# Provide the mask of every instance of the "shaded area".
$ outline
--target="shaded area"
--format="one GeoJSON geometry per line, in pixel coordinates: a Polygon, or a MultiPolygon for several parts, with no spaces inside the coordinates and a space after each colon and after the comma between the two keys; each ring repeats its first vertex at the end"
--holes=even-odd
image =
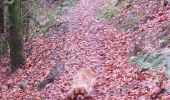
{"type": "Polygon", "coordinates": [[[53,67],[52,68],[44,79],[38,84],[37,88],[39,91],[43,89],[43,87],[44,89],[46,85],[51,83],[54,82],[55,79],[60,77],[66,74],[66,71],[64,67],[64,64],[60,64],[62,63],[58,64],[53,67]]]}

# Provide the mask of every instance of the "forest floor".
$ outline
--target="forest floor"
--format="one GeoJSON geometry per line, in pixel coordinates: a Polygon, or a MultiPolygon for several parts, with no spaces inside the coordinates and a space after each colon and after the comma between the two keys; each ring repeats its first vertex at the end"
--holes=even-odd
{"type": "Polygon", "coordinates": [[[160,84],[167,84],[166,82],[162,83],[157,83],[157,77],[167,80],[161,73],[147,71],[143,73],[137,73],[138,69],[139,68],[129,63],[129,49],[132,43],[130,38],[132,34],[122,31],[118,31],[111,23],[115,22],[105,22],[101,21],[97,18],[100,9],[105,6],[110,4],[114,0],[80,0],[76,5],[70,8],[61,16],[57,20],[58,24],[51,28],[47,33],[38,35],[30,41],[25,43],[26,59],[26,65],[15,73],[11,75],[7,75],[6,71],[9,69],[9,56],[1,59],[2,66],[0,66],[0,100],[31,100],[33,99],[38,100],[42,99],[53,100],[61,100],[67,93],[70,90],[72,82],[72,78],[77,71],[82,68],[92,68],[96,70],[97,76],[97,80],[91,95],[98,100],[153,100],[164,97],[165,99],[168,95],[162,92],[160,84]],[[43,78],[47,76],[48,72],[54,66],[59,63],[64,63],[66,72],[60,77],[56,78],[54,82],[48,85],[41,91],[37,91],[37,84],[44,79],[43,78]]]}

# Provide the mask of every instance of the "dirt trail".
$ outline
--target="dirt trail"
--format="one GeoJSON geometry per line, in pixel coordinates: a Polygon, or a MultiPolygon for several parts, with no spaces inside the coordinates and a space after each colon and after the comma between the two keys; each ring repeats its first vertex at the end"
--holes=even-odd
{"type": "MultiPolygon", "coordinates": [[[[99,0],[81,0],[77,5],[70,10],[69,10],[67,15],[61,16],[60,20],[67,21],[68,21],[69,28],[67,33],[65,35],[64,51],[68,54],[63,58],[66,65],[67,69],[69,72],[68,76],[72,77],[77,70],[81,68],[88,67],[94,68],[97,72],[98,76],[97,81],[93,94],[97,99],[97,100],[101,100],[111,98],[111,96],[114,96],[124,98],[127,94],[133,87],[133,85],[138,83],[138,81],[133,79],[136,77],[136,76],[134,67],[130,67],[128,63],[127,57],[128,47],[128,37],[126,37],[125,33],[116,31],[113,26],[103,22],[100,22],[97,18],[99,10],[106,5],[110,4],[113,0],[105,0],[107,1],[99,0]]],[[[66,80],[68,79],[70,77],[67,77],[66,80]]]]}

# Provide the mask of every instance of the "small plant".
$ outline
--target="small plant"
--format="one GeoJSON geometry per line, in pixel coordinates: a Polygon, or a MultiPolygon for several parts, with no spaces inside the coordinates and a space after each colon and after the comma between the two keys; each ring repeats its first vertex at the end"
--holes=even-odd
{"type": "Polygon", "coordinates": [[[108,20],[114,17],[118,14],[119,10],[118,8],[113,5],[110,5],[106,7],[100,12],[99,17],[101,20],[108,20]]]}

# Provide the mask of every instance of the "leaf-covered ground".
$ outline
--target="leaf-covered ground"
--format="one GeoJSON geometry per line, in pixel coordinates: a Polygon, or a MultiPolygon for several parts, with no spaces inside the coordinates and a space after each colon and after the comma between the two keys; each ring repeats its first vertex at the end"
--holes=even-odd
{"type": "MultiPolygon", "coordinates": [[[[124,31],[117,30],[116,26],[114,26],[114,21],[117,22],[117,20],[105,21],[100,20],[98,17],[101,9],[111,4],[115,0],[80,0],[76,5],[70,8],[64,15],[60,16],[57,20],[58,24],[51,28],[48,33],[38,35],[38,36],[25,43],[25,53],[27,62],[23,69],[19,69],[15,74],[10,75],[7,73],[9,69],[9,56],[0,59],[0,99],[5,100],[45,100],[43,99],[52,100],[61,100],[67,93],[71,87],[73,75],[80,69],[90,67],[96,70],[97,74],[97,80],[93,91],[91,95],[98,100],[152,100],[159,99],[166,100],[170,99],[167,91],[165,91],[165,87],[170,83],[165,76],[165,66],[159,72],[155,72],[149,71],[139,72],[139,68],[133,65],[129,62],[129,52],[132,47],[133,42],[137,42],[132,40],[132,36],[138,39],[137,34],[130,32],[130,30],[124,31]],[[49,84],[41,91],[37,91],[37,87],[38,83],[44,79],[52,68],[59,63],[64,63],[66,71],[61,77],[57,77],[53,83],[49,84]]],[[[162,20],[158,14],[158,19],[156,14],[156,19],[151,22],[151,26],[155,24],[161,24],[162,20]],[[153,21],[157,21],[160,23],[158,23],[153,21]]],[[[169,21],[170,14],[170,10],[166,8],[166,17],[165,21],[169,21]]],[[[145,27],[148,25],[142,24],[143,27],[142,32],[146,30],[149,34],[149,27],[145,27]]],[[[140,9],[135,5],[130,5],[136,9],[140,9]]],[[[142,0],[145,4],[147,0],[146,0],[142,0]]],[[[153,9],[151,5],[149,7],[149,9],[153,9]]],[[[153,2],[147,2],[150,4],[153,2]]]]}

